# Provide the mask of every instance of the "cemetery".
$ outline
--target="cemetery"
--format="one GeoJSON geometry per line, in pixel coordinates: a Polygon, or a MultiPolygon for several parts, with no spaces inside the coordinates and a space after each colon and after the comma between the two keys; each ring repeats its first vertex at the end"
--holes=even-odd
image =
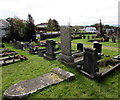
{"type": "Polygon", "coordinates": [[[20,61],[27,60],[27,58],[26,57],[22,55],[18,55],[16,51],[12,50],[8,49],[10,48],[5,48],[5,45],[3,49],[2,47],[0,50],[1,52],[0,57],[1,55],[0,61],[0,65],[1,67],[6,65],[14,63],[20,61]]]}
{"type": "MultiPolygon", "coordinates": [[[[70,26],[61,26],[59,36],[53,35],[48,36],[44,35],[42,39],[34,39],[28,42],[20,40],[14,39],[8,42],[4,42],[5,45],[1,44],[1,52],[0,65],[1,65],[0,69],[2,72],[2,93],[3,99],[22,99],[43,98],[118,98],[119,94],[118,87],[119,86],[118,81],[120,77],[120,59],[118,43],[119,43],[119,38],[114,34],[108,36],[103,32],[101,20],[99,25],[98,23],[98,32],[93,34],[94,33],[84,33],[76,32],[70,33],[70,26]]],[[[116,34],[120,34],[118,30],[116,34]]]]}

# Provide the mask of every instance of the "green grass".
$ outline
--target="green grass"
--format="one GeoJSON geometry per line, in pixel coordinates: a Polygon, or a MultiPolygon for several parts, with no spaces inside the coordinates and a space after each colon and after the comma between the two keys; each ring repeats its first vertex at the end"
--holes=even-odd
{"type": "MultiPolygon", "coordinates": [[[[88,42],[88,41],[87,37],[86,39],[74,39],[73,38],[72,43],[79,43],[88,44],[92,45],[93,43],[92,42],[88,42]]],[[[116,40],[116,43],[112,43],[112,39],[111,38],[109,42],[100,42],[103,46],[107,46],[118,47],[118,40],[116,40]]],[[[58,38],[51,38],[55,40],[57,41],[55,42],[60,42],[60,37],[56,37],[58,38]]],[[[88,35],[88,34],[87,33],[87,35],[88,35]]],[[[94,35],[94,34],[93,33],[93,35],[94,35]]]]}
{"type": "MultiPolygon", "coordinates": [[[[72,72],[74,75],[75,73],[76,80],[74,80],[70,82],[66,82],[66,81],[56,85],[54,85],[32,94],[27,98],[28,100],[32,98],[118,98],[119,91],[118,90],[120,74],[120,70],[119,70],[115,72],[111,75],[101,82],[97,82],[88,78],[82,74],[77,71],[76,69],[69,66],[67,66],[61,63],[57,60],[52,61],[46,60],[42,57],[40,57],[36,55],[31,55],[26,51],[24,51],[16,49],[12,46],[11,46],[7,43],[6,42],[6,46],[11,49],[16,51],[19,54],[21,54],[27,57],[28,59],[28,60],[16,63],[9,65],[4,66],[0,68],[0,73],[2,70],[2,95],[6,89],[12,85],[16,83],[20,82],[24,80],[28,80],[42,75],[47,73],[51,71],[52,68],[58,67],[62,68],[67,71],[72,72]]],[[[105,55],[109,55],[108,54],[112,57],[117,55],[118,51],[115,49],[114,51],[114,47],[111,51],[109,48],[104,48],[103,46],[103,50],[102,50],[105,55]]],[[[87,38],[86,40],[82,39],[79,39],[71,41],[75,43],[80,43],[82,42],[86,44],[85,46],[88,47],[93,47],[87,42],[87,38]]],[[[54,38],[55,40],[59,42],[60,40],[60,38],[56,37],[58,38],[54,38]]],[[[76,44],[72,44],[73,48],[76,49],[76,44]]],[[[118,43],[113,43],[115,47],[115,45],[118,43]]],[[[107,45],[105,44],[103,43],[103,45],[107,45]]],[[[112,43],[108,43],[109,45],[112,43]]]]}

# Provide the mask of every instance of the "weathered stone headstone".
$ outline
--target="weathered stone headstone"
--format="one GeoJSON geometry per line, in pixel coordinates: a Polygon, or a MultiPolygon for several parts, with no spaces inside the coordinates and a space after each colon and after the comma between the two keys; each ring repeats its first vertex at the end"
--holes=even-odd
{"type": "Polygon", "coordinates": [[[17,42],[16,39],[13,39],[13,44],[16,49],[17,42]]]}
{"type": "Polygon", "coordinates": [[[59,57],[59,60],[62,60],[68,63],[74,62],[74,58],[72,57],[71,46],[71,36],[70,32],[69,27],[63,26],[60,28],[61,36],[60,35],[61,39],[61,53],[59,57]]]}
{"type": "Polygon", "coordinates": [[[10,40],[10,44],[12,44],[12,40],[10,40]]]}
{"type": "Polygon", "coordinates": [[[45,88],[54,84],[57,84],[61,82],[67,80],[65,81],[70,81],[74,79],[75,79],[75,75],[60,68],[54,68],[53,67],[52,72],[45,74],[36,78],[30,80],[26,80],[13,85],[14,86],[9,87],[4,93],[4,96],[7,98],[14,99],[18,100],[16,99],[24,99],[24,97],[28,96],[28,95],[33,93],[39,90],[41,90],[45,88]]]}
{"type": "Polygon", "coordinates": [[[6,46],[2,43],[0,43],[0,48],[4,48],[6,46]]]}
{"type": "Polygon", "coordinates": [[[116,39],[115,36],[112,36],[112,42],[115,43],[116,43],[116,39]]]}
{"type": "Polygon", "coordinates": [[[29,43],[23,43],[23,45],[24,49],[30,48],[29,47],[29,43]]]}
{"type": "Polygon", "coordinates": [[[59,49],[61,49],[61,43],[57,43],[59,49]]]}
{"type": "Polygon", "coordinates": [[[83,51],[83,44],[82,43],[78,43],[77,46],[77,50],[81,51],[82,53],[83,51]]]}
{"type": "Polygon", "coordinates": [[[16,44],[16,49],[19,49],[19,44],[20,44],[18,40],[16,44]]]}
{"type": "Polygon", "coordinates": [[[29,49],[29,53],[32,54],[34,54],[34,50],[31,46],[29,49]]]}
{"type": "Polygon", "coordinates": [[[97,73],[95,72],[99,72],[99,69],[97,65],[98,55],[98,53],[94,50],[90,48],[85,48],[84,57],[84,61],[83,70],[88,73],[90,74],[94,74],[93,75],[97,73]]]}

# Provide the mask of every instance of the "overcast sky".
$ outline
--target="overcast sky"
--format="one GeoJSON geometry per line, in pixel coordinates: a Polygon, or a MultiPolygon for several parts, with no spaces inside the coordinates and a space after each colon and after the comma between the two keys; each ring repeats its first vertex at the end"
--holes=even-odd
{"type": "Polygon", "coordinates": [[[100,18],[101,19],[103,24],[118,24],[118,3],[120,0],[0,0],[0,19],[5,19],[9,17],[12,17],[16,16],[22,19],[26,20],[29,12],[31,14],[35,22],[35,24],[38,24],[43,22],[47,22],[49,18],[56,19],[59,23],[61,25],[67,25],[67,23],[69,22],[69,18],[70,20],[71,25],[89,25],[97,23],[99,23],[100,18]]]}

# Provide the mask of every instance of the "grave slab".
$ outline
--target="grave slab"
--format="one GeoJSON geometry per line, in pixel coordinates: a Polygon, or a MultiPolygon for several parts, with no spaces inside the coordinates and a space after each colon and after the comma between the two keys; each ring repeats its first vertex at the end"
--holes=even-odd
{"type": "Polygon", "coordinates": [[[66,80],[69,81],[73,80],[74,78],[75,80],[75,75],[60,68],[53,68],[51,72],[38,77],[30,80],[26,80],[19,83],[15,84],[7,89],[4,93],[5,98],[16,99],[20,99],[25,97],[29,95],[30,94],[34,93],[35,92],[51,85],[59,83],[66,80]]]}

